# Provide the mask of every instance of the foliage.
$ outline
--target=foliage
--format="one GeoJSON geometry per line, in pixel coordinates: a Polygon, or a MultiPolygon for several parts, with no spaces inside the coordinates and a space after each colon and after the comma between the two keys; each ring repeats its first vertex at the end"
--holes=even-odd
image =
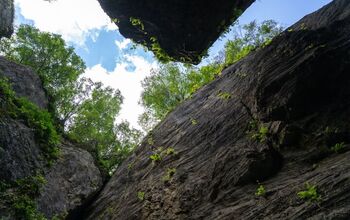
{"type": "Polygon", "coordinates": [[[259,185],[259,186],[256,191],[255,195],[258,196],[265,196],[266,195],[266,191],[264,186],[260,184],[259,185]]]}
{"type": "MultiPolygon", "coordinates": [[[[43,83],[44,87],[50,98],[50,111],[54,116],[56,127],[67,136],[85,146],[92,146],[87,149],[92,152],[105,172],[111,172],[130,152],[140,142],[141,133],[135,129],[130,128],[129,124],[125,122],[115,123],[117,115],[120,110],[122,102],[122,97],[119,90],[114,90],[108,87],[104,87],[101,83],[96,83],[89,79],[80,76],[85,70],[85,65],[81,58],[76,55],[72,47],[68,47],[62,38],[58,35],[45,32],[41,32],[37,29],[28,25],[22,25],[11,39],[2,39],[0,42],[0,48],[3,54],[9,59],[19,63],[32,67],[34,71],[38,73],[43,83]]],[[[23,100],[19,99],[15,101],[21,106],[18,116],[26,115],[27,123],[38,128],[38,136],[42,137],[43,143],[55,143],[56,139],[53,124],[46,123],[50,117],[48,113],[42,114],[38,114],[35,107],[23,100]]]]}
{"type": "Polygon", "coordinates": [[[38,212],[36,205],[35,198],[39,193],[40,188],[47,182],[42,175],[38,174],[39,175],[27,177],[22,179],[19,179],[13,182],[0,182],[1,187],[0,194],[0,204],[5,203],[10,209],[16,217],[16,219],[40,220],[44,220],[45,218],[42,213],[38,212]]]}
{"type": "Polygon", "coordinates": [[[308,183],[306,183],[306,189],[303,191],[298,192],[297,194],[299,197],[299,198],[307,200],[311,202],[316,202],[320,200],[321,198],[321,197],[317,191],[317,187],[315,185],[311,185],[308,183]]]}
{"type": "Polygon", "coordinates": [[[58,158],[59,151],[57,147],[59,143],[60,138],[57,132],[50,114],[46,111],[41,109],[23,97],[21,98],[16,97],[7,79],[3,78],[0,78],[0,97],[3,103],[4,108],[2,108],[3,115],[8,115],[11,117],[21,119],[30,127],[34,129],[36,137],[41,143],[42,149],[49,163],[52,163],[54,159],[58,158]]]}
{"type": "Polygon", "coordinates": [[[142,84],[143,90],[140,103],[144,106],[146,110],[139,120],[140,125],[146,130],[150,130],[149,127],[152,127],[164,117],[184,100],[191,97],[191,95],[201,87],[214,79],[219,73],[219,66],[217,63],[198,68],[191,66],[186,66],[175,63],[162,64],[158,69],[152,70],[151,75],[143,80],[142,84]]]}
{"type": "Polygon", "coordinates": [[[255,49],[259,47],[264,47],[271,43],[272,38],[278,35],[284,29],[275,21],[271,20],[267,20],[259,24],[255,20],[247,24],[242,26],[238,26],[235,31],[235,33],[232,40],[229,40],[225,45],[225,67],[236,62],[246,56],[250,52],[255,49]]]}
{"type": "Polygon", "coordinates": [[[225,99],[226,100],[231,98],[233,96],[229,93],[225,92],[220,92],[219,94],[218,92],[218,97],[222,99],[225,99]]]}
{"type": "Polygon", "coordinates": [[[166,155],[173,155],[177,154],[174,148],[170,147],[166,149],[166,155]]]}
{"type": "Polygon", "coordinates": [[[164,178],[162,178],[164,182],[166,182],[170,181],[172,177],[173,177],[176,172],[176,168],[168,168],[165,175],[162,177],[164,178]]]}
{"type": "Polygon", "coordinates": [[[195,119],[191,119],[191,124],[193,125],[197,125],[198,123],[199,122],[195,119]]]}
{"type": "MultiPolygon", "coordinates": [[[[219,76],[223,68],[239,60],[245,56],[251,51],[268,45],[273,37],[280,33],[283,29],[274,21],[268,20],[259,24],[255,21],[243,26],[236,26],[232,39],[227,42],[221,56],[205,66],[197,67],[185,64],[173,63],[162,64],[159,68],[152,71],[150,76],[144,79],[142,83],[143,91],[140,102],[146,109],[139,119],[139,123],[147,132],[153,127],[171,111],[182,102],[190,97],[200,88],[212,81],[219,76]]],[[[218,96],[224,99],[231,98],[230,94],[223,93],[218,96]]],[[[160,48],[156,38],[151,39],[155,44],[154,49],[160,48]]]]}
{"type": "Polygon", "coordinates": [[[145,198],[145,192],[141,191],[140,190],[137,194],[138,199],[141,201],[143,201],[145,198]]]}
{"type": "Polygon", "coordinates": [[[66,108],[61,106],[69,95],[74,97],[75,93],[73,90],[75,81],[78,79],[79,75],[83,73],[85,69],[85,65],[81,58],[75,54],[73,47],[68,47],[62,38],[58,35],[45,32],[41,32],[37,29],[28,25],[21,25],[13,36],[9,39],[1,39],[0,44],[0,51],[9,59],[24,65],[30,66],[40,77],[53,105],[50,110],[56,116],[64,115],[67,113],[59,111],[66,108]]]}
{"type": "Polygon", "coordinates": [[[259,141],[261,143],[265,142],[267,139],[267,137],[269,133],[269,129],[263,125],[261,125],[258,131],[252,135],[252,139],[259,141]]]}
{"type": "Polygon", "coordinates": [[[344,148],[345,147],[345,143],[344,142],[338,143],[337,143],[330,149],[336,153],[340,153],[344,148]]]}
{"type": "Polygon", "coordinates": [[[153,162],[157,162],[162,160],[162,158],[160,154],[156,153],[155,153],[151,155],[150,158],[153,162]]]}
{"type": "Polygon", "coordinates": [[[84,100],[81,104],[75,116],[72,120],[71,125],[67,128],[69,137],[73,139],[91,146],[96,158],[106,173],[113,171],[116,166],[119,165],[140,141],[141,134],[138,130],[130,128],[129,122],[122,122],[119,124],[115,124],[116,118],[123,100],[119,90],[115,90],[109,87],[103,87],[102,83],[94,83],[90,97],[84,100]]]}
{"type": "Polygon", "coordinates": [[[139,19],[131,17],[130,16],[130,21],[133,26],[138,26],[143,32],[144,30],[144,26],[143,22],[139,19]]]}

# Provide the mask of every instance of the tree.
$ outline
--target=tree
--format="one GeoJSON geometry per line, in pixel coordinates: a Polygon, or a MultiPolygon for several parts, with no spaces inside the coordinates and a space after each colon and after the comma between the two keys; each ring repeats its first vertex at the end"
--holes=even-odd
{"type": "Polygon", "coordinates": [[[255,21],[253,21],[247,24],[242,26],[238,26],[235,30],[234,35],[232,39],[226,42],[224,51],[225,57],[225,61],[224,59],[225,66],[231,65],[247,55],[253,50],[266,45],[270,43],[273,38],[283,31],[283,27],[279,26],[277,22],[272,20],[267,20],[259,24],[255,21]]]}
{"type": "Polygon", "coordinates": [[[41,79],[45,89],[50,98],[51,107],[50,112],[60,121],[59,126],[62,134],[80,143],[93,153],[105,173],[109,172],[119,164],[131,151],[140,141],[141,134],[138,130],[131,128],[127,121],[116,125],[116,118],[121,108],[123,98],[119,90],[115,90],[109,87],[105,87],[99,82],[94,82],[87,78],[82,78],[81,75],[85,70],[85,65],[82,59],[75,53],[73,48],[66,45],[63,39],[58,35],[40,31],[32,26],[26,25],[21,25],[11,39],[2,39],[0,42],[0,48],[3,54],[9,59],[24,65],[30,66],[37,72],[41,79]]]}
{"type": "Polygon", "coordinates": [[[139,123],[143,128],[144,130],[149,131],[151,128],[184,100],[188,98],[201,87],[214,79],[216,75],[220,73],[220,64],[215,62],[211,64],[200,68],[189,65],[184,65],[177,63],[170,63],[161,65],[158,69],[152,70],[151,75],[143,80],[142,85],[144,89],[141,95],[141,99],[140,103],[144,106],[146,110],[139,118],[139,123]]]}
{"type": "Polygon", "coordinates": [[[224,51],[220,53],[222,57],[217,57],[209,64],[201,67],[197,67],[189,65],[184,65],[176,63],[170,63],[161,65],[158,69],[153,70],[150,76],[144,79],[142,83],[143,90],[140,103],[145,107],[145,111],[139,118],[139,123],[144,130],[148,131],[184,100],[188,98],[200,88],[215,79],[221,72],[223,68],[236,62],[245,56],[251,51],[264,46],[271,42],[271,39],[282,31],[282,27],[278,26],[277,22],[269,20],[259,24],[255,21],[243,26],[236,26],[234,36],[225,45],[224,51]]]}
{"type": "Polygon", "coordinates": [[[66,103],[66,99],[72,99],[77,93],[75,84],[80,75],[85,71],[85,65],[83,61],[79,56],[75,54],[73,47],[68,47],[60,35],[53,34],[45,32],[41,32],[37,29],[29,25],[21,25],[13,36],[9,39],[2,39],[0,42],[0,49],[7,58],[18,63],[31,67],[40,77],[43,83],[43,85],[50,99],[51,105],[50,111],[57,117],[69,114],[66,112],[60,112],[61,109],[66,109],[61,103],[66,103]]]}

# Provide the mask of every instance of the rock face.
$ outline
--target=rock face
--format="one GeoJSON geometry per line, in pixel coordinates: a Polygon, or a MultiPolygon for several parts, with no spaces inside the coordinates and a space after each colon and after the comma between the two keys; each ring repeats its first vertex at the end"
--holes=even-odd
{"type": "Polygon", "coordinates": [[[102,185],[102,179],[98,168],[94,165],[92,156],[86,151],[75,147],[68,143],[65,143],[61,148],[61,156],[52,168],[48,170],[45,176],[47,182],[42,191],[37,201],[38,201],[39,210],[48,217],[51,218],[58,213],[68,213],[83,204],[88,199],[95,195],[102,185]]]}
{"type": "Polygon", "coordinates": [[[14,11],[14,7],[13,0],[0,0],[0,38],[3,37],[10,37],[13,32],[13,27],[14,11]]]}
{"type": "Polygon", "coordinates": [[[112,20],[116,22],[122,35],[146,46],[154,52],[156,56],[162,58],[163,52],[178,61],[185,61],[193,63],[198,63],[205,52],[226,28],[255,0],[237,0],[233,1],[225,0],[218,0],[214,1],[210,0],[170,0],[166,1],[162,0],[155,0],[151,1],[145,0],[99,0],[102,7],[112,20]]]}
{"type": "MultiPolygon", "coordinates": [[[[138,149],[119,168],[90,208],[86,219],[266,219],[350,219],[350,154],[349,150],[350,136],[350,0],[334,0],[331,4],[304,18],[274,39],[271,44],[252,53],[240,61],[224,70],[220,77],[200,90],[190,99],[177,108],[153,130],[138,149]],[[305,191],[307,183],[317,191],[313,201],[309,201],[296,193],[305,191]],[[258,186],[258,180],[265,192],[255,196],[258,186]],[[150,155],[158,155],[161,159],[151,161],[150,155]]],[[[130,4],[137,9],[137,5],[130,4]]]]}
{"type": "Polygon", "coordinates": [[[0,77],[4,77],[8,78],[14,90],[18,96],[23,96],[27,98],[32,102],[41,108],[45,110],[48,106],[48,99],[44,90],[39,76],[35,73],[28,67],[21,65],[15,63],[7,60],[3,57],[0,56],[0,77]]]}
{"type": "MultiPolygon", "coordinates": [[[[86,151],[75,147],[67,141],[63,140],[60,147],[60,156],[51,167],[47,166],[47,162],[44,158],[40,143],[36,139],[34,131],[20,120],[15,120],[0,114],[0,182],[7,181],[11,182],[33,176],[37,175],[39,170],[43,173],[46,183],[40,190],[40,194],[36,201],[39,209],[45,216],[51,219],[54,215],[63,216],[81,205],[98,191],[102,184],[101,174],[95,165],[92,156],[86,151]]],[[[0,57],[0,77],[8,77],[14,90],[18,96],[23,96],[45,109],[47,106],[48,100],[42,87],[39,77],[28,68],[6,60],[5,58],[0,57]]],[[[6,216],[5,218],[11,216],[6,206],[0,200],[0,218],[6,216]]]]}

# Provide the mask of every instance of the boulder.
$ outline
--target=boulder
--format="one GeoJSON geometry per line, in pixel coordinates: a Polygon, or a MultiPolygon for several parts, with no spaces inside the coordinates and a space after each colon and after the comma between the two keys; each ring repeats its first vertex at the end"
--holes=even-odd
{"type": "MultiPolygon", "coordinates": [[[[217,79],[202,88],[189,99],[185,101],[166,117],[145,139],[132,155],[121,165],[96,199],[86,211],[85,218],[90,219],[266,219],[348,219],[350,215],[350,152],[348,152],[350,141],[350,49],[350,0],[335,0],[315,13],[305,17],[275,38],[270,44],[258,49],[238,62],[225,69],[217,79]],[[303,191],[313,191],[313,197],[309,196],[303,197],[303,191]],[[229,98],[222,98],[221,93],[230,93],[229,98]],[[151,154],[159,156],[159,160],[150,159],[151,154]]],[[[160,20],[155,13],[146,12],[160,20]]],[[[129,4],[137,10],[138,5],[129,4]]]]}
{"type": "Polygon", "coordinates": [[[121,34],[126,38],[130,38],[134,41],[147,47],[154,52],[157,57],[161,60],[169,60],[184,61],[196,64],[200,61],[203,55],[205,55],[207,50],[222,33],[237,19],[240,14],[254,2],[254,0],[237,0],[233,1],[225,0],[219,0],[215,1],[209,0],[170,0],[166,1],[160,0],[154,0],[150,1],[146,0],[99,0],[102,7],[109,16],[117,25],[121,34]]]}

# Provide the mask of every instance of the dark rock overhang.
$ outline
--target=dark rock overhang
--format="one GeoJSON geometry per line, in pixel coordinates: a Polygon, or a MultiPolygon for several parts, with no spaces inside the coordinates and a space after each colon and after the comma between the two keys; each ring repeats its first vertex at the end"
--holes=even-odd
{"type": "Polygon", "coordinates": [[[99,0],[102,7],[112,20],[118,25],[120,32],[124,37],[132,39],[135,42],[143,45],[152,50],[159,60],[164,61],[170,60],[186,62],[195,64],[199,63],[203,55],[205,55],[207,50],[222,33],[238,18],[240,14],[252,4],[256,0],[152,0],[99,0]]]}

